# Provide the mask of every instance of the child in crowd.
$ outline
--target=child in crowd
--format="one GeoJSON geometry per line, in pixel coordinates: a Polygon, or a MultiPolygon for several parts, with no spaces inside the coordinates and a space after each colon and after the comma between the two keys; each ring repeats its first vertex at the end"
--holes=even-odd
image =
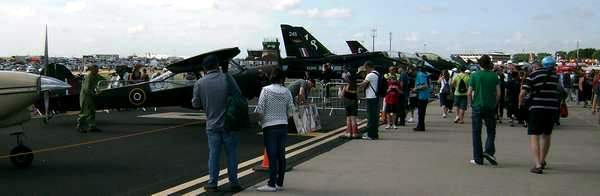
{"type": "Polygon", "coordinates": [[[386,108],[385,106],[385,111],[387,114],[387,120],[388,124],[386,128],[387,129],[397,129],[397,128],[394,121],[395,121],[395,116],[398,112],[399,97],[401,94],[401,84],[397,78],[393,78],[388,79],[388,87],[385,98],[386,108]]]}

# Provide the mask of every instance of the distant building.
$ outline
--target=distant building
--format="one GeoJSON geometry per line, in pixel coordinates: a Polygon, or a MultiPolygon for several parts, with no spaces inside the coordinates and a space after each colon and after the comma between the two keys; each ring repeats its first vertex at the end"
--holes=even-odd
{"type": "Polygon", "coordinates": [[[491,57],[492,62],[497,62],[499,61],[506,62],[510,60],[511,60],[511,55],[502,53],[503,52],[493,52],[489,53],[470,53],[456,54],[452,54],[461,58],[466,62],[470,61],[469,60],[476,63],[483,55],[487,55],[491,57]]]}
{"type": "Polygon", "coordinates": [[[110,62],[118,61],[119,59],[119,55],[115,54],[94,54],[96,55],[92,55],[96,58],[97,61],[110,62]]]}
{"type": "Polygon", "coordinates": [[[96,61],[95,57],[92,55],[83,55],[82,58],[82,63],[95,63],[96,61]]]}
{"type": "Polygon", "coordinates": [[[280,42],[276,39],[265,39],[262,44],[264,49],[260,50],[247,50],[248,54],[247,58],[240,62],[241,65],[254,67],[256,66],[273,65],[277,65],[280,57],[279,55],[280,49],[279,51],[280,42]]]}

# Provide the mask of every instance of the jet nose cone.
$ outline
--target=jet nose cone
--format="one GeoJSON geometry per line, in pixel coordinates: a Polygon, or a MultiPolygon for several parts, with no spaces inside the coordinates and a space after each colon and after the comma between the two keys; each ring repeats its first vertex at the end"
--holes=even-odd
{"type": "Polygon", "coordinates": [[[44,91],[51,91],[62,90],[70,88],[72,86],[62,81],[55,78],[45,76],[41,76],[41,90],[44,91]]]}

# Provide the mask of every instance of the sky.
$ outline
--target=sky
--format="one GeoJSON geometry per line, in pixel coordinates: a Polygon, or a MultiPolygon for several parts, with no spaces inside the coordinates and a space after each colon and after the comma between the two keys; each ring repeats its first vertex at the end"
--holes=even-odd
{"type": "Polygon", "coordinates": [[[375,50],[389,50],[390,32],[392,32],[392,51],[414,52],[434,52],[444,56],[456,53],[497,51],[509,53],[526,52],[550,52],[575,49],[578,41],[581,47],[600,48],[600,13],[594,0],[572,0],[568,1],[548,0],[515,0],[493,1],[447,0],[443,1],[425,0],[416,1],[400,0],[390,1],[372,0],[368,1],[360,0],[105,0],[101,1],[83,0],[0,0],[0,56],[35,55],[43,54],[44,25],[48,25],[50,56],[79,56],[89,54],[141,55],[147,53],[181,56],[191,56],[219,48],[238,47],[244,51],[248,49],[260,49],[263,38],[281,38],[280,24],[303,26],[333,52],[337,54],[351,53],[345,43],[346,40],[360,40],[367,48],[372,49],[372,30],[376,28],[375,50]]]}

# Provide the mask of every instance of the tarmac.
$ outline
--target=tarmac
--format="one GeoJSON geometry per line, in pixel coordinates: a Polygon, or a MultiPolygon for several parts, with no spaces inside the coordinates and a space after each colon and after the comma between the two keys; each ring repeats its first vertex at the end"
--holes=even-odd
{"type": "MultiPolygon", "coordinates": [[[[498,126],[496,143],[499,166],[475,166],[468,163],[471,158],[471,135],[468,112],[465,124],[452,124],[452,115],[446,119],[441,118],[436,102],[428,106],[427,132],[412,132],[413,124],[394,130],[380,129],[381,140],[373,141],[337,139],[343,130],[344,113],[336,110],[331,117],[328,111],[320,111],[324,130],[306,136],[290,135],[286,149],[289,165],[294,168],[286,174],[285,190],[274,194],[281,195],[559,195],[598,195],[600,191],[600,129],[597,118],[579,106],[570,108],[570,116],[554,131],[553,144],[548,161],[549,168],[544,175],[536,175],[528,172],[532,165],[525,128],[508,126],[506,122],[498,126]]],[[[26,133],[25,144],[35,150],[35,159],[31,168],[15,169],[5,156],[15,144],[15,138],[6,135],[0,138],[0,195],[207,195],[202,187],[207,181],[207,145],[202,116],[198,111],[172,107],[155,110],[150,108],[145,112],[137,110],[97,114],[99,127],[105,132],[81,134],[76,133],[74,127],[76,115],[55,116],[46,126],[39,120],[32,120],[22,126],[26,133]]],[[[240,183],[247,190],[237,195],[269,195],[255,191],[254,187],[265,183],[267,173],[252,170],[263,158],[262,136],[257,133],[257,126],[240,131],[239,167],[240,183]]],[[[227,190],[226,170],[222,170],[220,178],[221,192],[208,195],[232,195],[227,190]]],[[[221,169],[225,168],[225,160],[221,161],[221,169]]]]}
{"type": "Polygon", "coordinates": [[[427,132],[412,132],[413,124],[394,130],[380,129],[380,140],[371,141],[359,140],[352,140],[297,166],[285,176],[284,190],[273,193],[263,193],[255,191],[255,187],[264,185],[266,181],[261,182],[236,195],[244,196],[261,195],[377,195],[510,195],[600,195],[600,129],[597,116],[592,116],[589,108],[584,110],[581,106],[571,106],[569,118],[561,119],[562,125],[554,129],[553,141],[548,160],[548,168],[543,175],[528,173],[533,164],[530,154],[526,129],[520,126],[510,127],[506,121],[497,127],[496,149],[499,166],[476,166],[469,163],[472,157],[470,113],[467,113],[465,124],[452,124],[454,113],[444,120],[436,103],[429,104],[426,122],[427,132]]]}
{"type": "MultiPolygon", "coordinates": [[[[151,107],[145,112],[140,110],[101,112],[97,113],[97,125],[104,131],[100,133],[77,133],[75,127],[77,115],[62,115],[55,117],[46,125],[39,119],[31,120],[22,126],[7,130],[3,130],[0,139],[0,195],[151,195],[208,175],[208,146],[204,128],[203,116],[199,111],[167,106],[154,111],[151,107]],[[7,132],[24,130],[26,134],[24,140],[25,144],[34,150],[35,157],[32,166],[26,169],[15,169],[6,156],[16,144],[14,137],[8,136],[7,132]]],[[[247,168],[252,168],[262,160],[263,148],[263,137],[258,132],[257,125],[240,131],[239,163],[247,162],[247,168]]],[[[323,131],[304,136],[293,134],[289,136],[287,146],[296,146],[295,149],[301,149],[320,141],[312,138],[325,138],[320,136],[325,135],[345,124],[343,113],[331,117],[322,111],[323,131]]],[[[331,143],[324,144],[296,155],[290,163],[296,164],[334,147],[331,143]]],[[[242,185],[251,185],[263,179],[266,173],[256,173],[241,180],[242,185]]],[[[174,194],[176,195],[200,189],[206,181],[199,181],[174,194]]],[[[225,156],[222,155],[221,169],[226,168],[225,156]]]]}

